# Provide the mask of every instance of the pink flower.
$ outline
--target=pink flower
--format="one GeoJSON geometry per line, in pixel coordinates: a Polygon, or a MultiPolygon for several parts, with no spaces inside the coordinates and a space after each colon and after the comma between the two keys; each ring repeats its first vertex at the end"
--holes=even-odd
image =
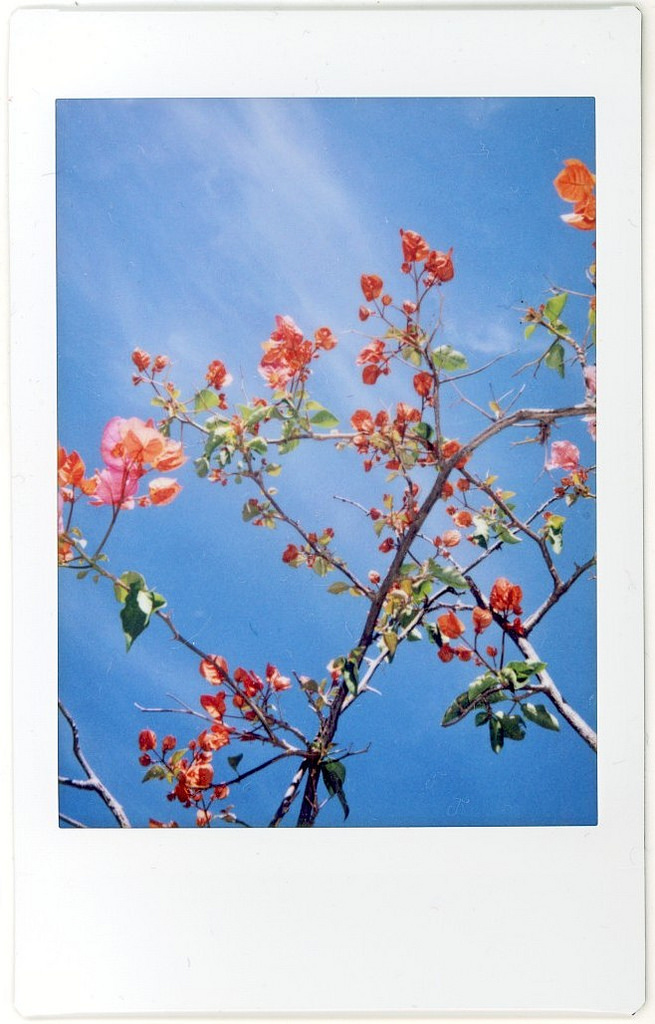
{"type": "Polygon", "coordinates": [[[137,470],[129,470],[122,465],[117,468],[107,468],[95,474],[96,488],[90,500],[92,505],[106,505],[119,506],[126,510],[134,507],[134,497],[138,489],[138,485],[141,473],[137,470]]]}
{"type": "Polygon", "coordinates": [[[592,439],[596,442],[596,416],[588,416],[583,418],[583,422],[587,423],[588,432],[592,439]]]}
{"type": "Polygon", "coordinates": [[[551,454],[549,459],[546,464],[546,469],[549,471],[556,469],[571,471],[578,469],[580,462],[580,455],[579,450],[571,441],[556,441],[551,446],[551,454]]]}

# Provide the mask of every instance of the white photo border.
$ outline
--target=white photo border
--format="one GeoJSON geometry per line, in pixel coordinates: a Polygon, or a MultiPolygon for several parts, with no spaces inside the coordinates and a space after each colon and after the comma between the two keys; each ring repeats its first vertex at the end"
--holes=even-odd
{"type": "Polygon", "coordinates": [[[640,18],[636,7],[589,9],[423,10],[19,11],[12,20],[11,145],[12,364],[15,784],[16,1008],[26,1016],[125,1014],[340,1013],[634,1013],[644,1000],[643,773],[643,610],[640,265],[640,18]],[[578,828],[175,831],[58,829],[57,813],[57,632],[54,459],[56,441],[55,102],[59,97],[320,96],[594,96],[596,102],[599,268],[598,573],[599,825],[578,828]],[[480,866],[511,864],[522,913],[499,919],[498,892],[480,866]],[[341,865],[342,884],[317,891],[313,865],[341,865]]]}

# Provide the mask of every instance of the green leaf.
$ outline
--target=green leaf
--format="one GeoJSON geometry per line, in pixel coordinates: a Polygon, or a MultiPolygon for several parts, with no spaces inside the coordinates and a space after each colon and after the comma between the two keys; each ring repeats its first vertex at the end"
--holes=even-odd
{"type": "Polygon", "coordinates": [[[345,796],[344,785],[346,774],[346,770],[343,762],[337,761],[325,761],[321,766],[321,772],[323,781],[330,797],[337,796],[342,808],[344,815],[344,821],[349,816],[349,807],[345,796]]]}
{"type": "Polygon", "coordinates": [[[551,345],[547,352],[544,360],[547,367],[556,371],[562,379],[565,375],[564,356],[564,348],[561,342],[558,340],[551,345]]]}
{"type": "Polygon", "coordinates": [[[84,569],[76,573],[76,579],[81,580],[83,580],[87,575],[89,571],[89,569],[84,569]]]}
{"type": "Polygon", "coordinates": [[[513,741],[521,741],[525,738],[526,732],[525,724],[522,718],[518,715],[506,715],[501,718],[501,724],[503,736],[513,741]]]}
{"type": "Polygon", "coordinates": [[[337,595],[346,592],[350,590],[350,585],[344,581],[336,581],[327,588],[329,593],[337,595]]]}
{"type": "Polygon", "coordinates": [[[218,396],[216,393],[208,389],[202,389],[195,394],[194,399],[194,412],[207,411],[217,406],[219,401],[218,396]]]}
{"type": "Polygon", "coordinates": [[[160,780],[165,778],[167,774],[166,768],[159,764],[154,764],[148,768],[143,777],[142,782],[146,782],[155,779],[160,780]]]}
{"type": "Polygon", "coordinates": [[[469,703],[473,703],[477,698],[487,690],[498,685],[499,682],[496,676],[490,673],[485,673],[483,676],[479,677],[468,686],[467,696],[469,703]]]}
{"type": "Polygon", "coordinates": [[[428,422],[421,421],[414,426],[414,433],[424,440],[429,440],[434,432],[432,427],[428,422]]]}
{"type": "Polygon", "coordinates": [[[432,359],[436,368],[450,372],[467,369],[468,365],[466,357],[460,352],[447,345],[442,345],[432,351],[432,359]]]}
{"type": "Polygon", "coordinates": [[[463,692],[457,696],[453,702],[449,705],[444,714],[441,724],[445,726],[464,717],[470,706],[470,701],[467,692],[463,692]]]}
{"type": "Polygon", "coordinates": [[[524,334],[525,340],[529,339],[536,329],[539,324],[532,322],[525,327],[524,334]]]}
{"type": "Polygon", "coordinates": [[[139,589],[147,589],[147,585],[143,576],[137,572],[133,571],[126,571],[119,577],[119,581],[114,586],[114,594],[118,602],[124,604],[126,600],[131,587],[138,584],[139,589]]]}
{"type": "Polygon", "coordinates": [[[550,713],[544,705],[534,705],[528,702],[521,703],[521,709],[525,718],[539,726],[548,730],[559,731],[559,724],[558,720],[554,715],[550,713]]]}
{"type": "Polygon", "coordinates": [[[339,419],[326,409],[322,409],[311,417],[311,423],[317,426],[323,427],[327,429],[331,429],[337,427],[339,423],[339,419]]]}
{"type": "Polygon", "coordinates": [[[489,712],[485,710],[476,713],[474,721],[475,721],[475,726],[478,727],[484,725],[489,719],[489,712]]]}
{"type": "Polygon", "coordinates": [[[541,672],[547,667],[544,662],[533,660],[527,661],[511,661],[506,664],[505,668],[510,670],[515,674],[519,684],[525,683],[533,674],[541,672]]]}
{"type": "Polygon", "coordinates": [[[521,543],[521,538],[511,533],[509,529],[503,524],[498,522],[493,524],[494,531],[498,539],[508,544],[516,544],[521,543]]]}
{"type": "Polygon", "coordinates": [[[295,438],[284,442],[280,444],[278,450],[281,455],[287,454],[294,450],[298,447],[299,443],[299,439],[295,438]]]}
{"type": "Polygon", "coordinates": [[[248,522],[252,520],[260,514],[261,510],[258,500],[254,498],[251,498],[247,500],[242,509],[242,519],[244,522],[248,522]]]}
{"type": "Polygon", "coordinates": [[[459,570],[453,567],[443,567],[430,559],[430,569],[434,577],[446,585],[455,589],[464,590],[468,589],[469,585],[459,570]]]}
{"type": "Polygon", "coordinates": [[[544,317],[551,322],[558,320],[566,304],[568,297],[568,293],[562,292],[548,299],[545,305],[544,310],[544,317]]]}
{"type": "Polygon", "coordinates": [[[342,670],[342,677],[348,690],[352,695],[356,695],[357,693],[359,678],[359,670],[356,661],[350,658],[346,660],[342,670]]]}
{"type": "Polygon", "coordinates": [[[401,352],[402,358],[416,368],[420,368],[422,361],[422,356],[420,351],[412,345],[403,345],[401,348],[401,352]]]}
{"type": "Polygon", "coordinates": [[[262,455],[266,454],[268,450],[268,444],[264,438],[256,437],[249,441],[246,446],[249,451],[262,455]]]}
{"type": "Polygon", "coordinates": [[[153,600],[150,592],[140,588],[139,584],[133,583],[126,597],[120,616],[126,641],[126,649],[129,651],[133,643],[142,632],[147,628],[153,609],[153,600]]]}
{"type": "Polygon", "coordinates": [[[228,763],[232,769],[236,772],[238,771],[238,767],[243,757],[243,753],[235,755],[229,756],[227,759],[228,763]]]}
{"type": "Polygon", "coordinates": [[[210,467],[208,460],[205,456],[201,456],[194,460],[194,467],[199,478],[203,478],[206,477],[209,471],[210,467]]]}
{"type": "Polygon", "coordinates": [[[326,576],[333,568],[329,561],[319,556],[315,560],[312,565],[312,568],[315,573],[321,577],[326,576]]]}
{"type": "Polygon", "coordinates": [[[266,472],[270,475],[275,477],[281,474],[282,466],[279,464],[273,463],[269,463],[266,467],[266,472]]]}
{"type": "Polygon", "coordinates": [[[503,731],[500,720],[496,717],[492,717],[489,721],[490,741],[493,752],[497,754],[502,750],[504,742],[503,731]]]}
{"type": "Polygon", "coordinates": [[[180,748],[174,752],[169,761],[170,765],[174,767],[179,763],[187,752],[188,748],[180,748]]]}

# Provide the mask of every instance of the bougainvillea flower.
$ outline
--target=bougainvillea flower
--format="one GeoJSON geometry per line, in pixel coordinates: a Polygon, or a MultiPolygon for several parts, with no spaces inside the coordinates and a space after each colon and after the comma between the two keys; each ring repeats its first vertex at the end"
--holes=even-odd
{"type": "Polygon", "coordinates": [[[546,464],[546,469],[549,471],[556,469],[571,471],[578,469],[580,462],[580,455],[579,450],[571,441],[557,441],[552,443],[550,457],[546,464]]]}
{"type": "Polygon", "coordinates": [[[438,651],[438,656],[441,661],[445,663],[452,661],[455,656],[455,650],[447,644],[444,644],[438,651]]]}
{"type": "Polygon", "coordinates": [[[442,636],[446,637],[449,639],[455,639],[465,632],[465,625],[451,610],[449,612],[438,617],[437,621],[437,625],[442,636]]]}
{"type": "Polygon", "coordinates": [[[163,453],[166,447],[167,439],[155,428],[152,420],[146,422],[134,417],[124,421],[120,429],[122,436],[122,449],[125,460],[132,463],[147,464],[154,464],[163,453]]]}
{"type": "Polygon", "coordinates": [[[461,534],[456,530],[449,530],[444,532],[441,539],[444,546],[449,547],[455,547],[461,542],[461,534]]]}
{"type": "Polygon", "coordinates": [[[589,433],[591,437],[595,442],[596,438],[596,416],[588,416],[583,418],[583,422],[587,423],[587,428],[589,433]]]}
{"type": "Polygon", "coordinates": [[[227,679],[228,675],[228,664],[224,657],[216,655],[212,655],[200,662],[199,669],[200,674],[209,682],[213,685],[219,685],[227,679]]]}
{"type": "Polygon", "coordinates": [[[282,676],[278,669],[273,665],[269,663],[266,669],[266,681],[272,686],[275,691],[280,692],[291,688],[291,682],[289,678],[282,676]]]}
{"type": "Polygon", "coordinates": [[[451,247],[447,253],[432,250],[429,254],[425,264],[425,269],[432,279],[432,283],[436,282],[443,283],[451,280],[454,276],[454,267],[452,258],[453,248],[451,247]]]}
{"type": "Polygon", "coordinates": [[[167,752],[171,750],[174,750],[177,744],[176,737],[170,734],[165,736],[162,740],[162,752],[167,752]]]}
{"type": "Polygon", "coordinates": [[[562,215],[561,219],[570,225],[582,230],[594,230],[596,222],[596,203],[594,194],[595,177],[582,161],[575,159],[567,159],[563,170],[558,174],[553,183],[560,197],[566,201],[574,203],[573,213],[562,215]]]}
{"type": "Polygon", "coordinates": [[[564,161],[565,167],[554,180],[553,184],[560,197],[566,201],[577,203],[583,199],[593,191],[595,184],[595,176],[580,159],[566,159],[564,161]]]}
{"type": "Polygon", "coordinates": [[[215,694],[204,694],[200,696],[200,704],[211,717],[220,721],[225,713],[225,695],[222,691],[215,694]]]}
{"type": "Polygon", "coordinates": [[[147,369],[151,362],[151,358],[149,354],[143,350],[137,348],[132,353],[131,357],[132,361],[139,371],[143,372],[147,369]]]}
{"type": "Polygon", "coordinates": [[[360,281],[362,291],[367,302],[373,301],[381,295],[383,288],[383,281],[378,275],[362,275],[360,281]]]}
{"type": "Polygon", "coordinates": [[[332,350],[337,344],[337,340],[329,327],[321,327],[315,331],[314,336],[317,348],[327,351],[332,350]]]}
{"type": "Polygon", "coordinates": [[[415,390],[420,396],[425,398],[428,397],[432,394],[434,383],[432,376],[428,372],[422,371],[413,376],[413,386],[415,390]]]}
{"type": "Polygon", "coordinates": [[[149,482],[149,497],[153,505],[160,506],[170,504],[177,496],[181,492],[182,488],[174,479],[167,477],[160,477],[149,482]]]}
{"type": "Polygon", "coordinates": [[[209,730],[204,730],[198,737],[198,744],[203,751],[215,751],[220,749],[230,743],[230,729],[221,723],[216,722],[209,730]]]}
{"type": "Polygon", "coordinates": [[[213,777],[213,768],[211,764],[207,762],[199,762],[194,764],[186,771],[184,781],[187,787],[205,789],[212,785],[213,777]]]}
{"type": "Polygon", "coordinates": [[[308,372],[307,368],[313,354],[313,347],[311,342],[304,338],[302,332],[290,317],[276,315],[276,328],[267,341],[262,343],[265,353],[260,362],[258,369],[271,388],[284,388],[297,374],[300,379],[306,379],[308,372]]]}
{"type": "Polygon", "coordinates": [[[472,514],[467,510],[463,509],[456,512],[453,517],[453,520],[456,525],[462,528],[466,528],[471,527],[473,520],[472,514]]]}
{"type": "Polygon", "coordinates": [[[121,464],[117,467],[109,467],[95,474],[95,489],[90,499],[90,503],[97,506],[108,505],[125,509],[133,508],[134,500],[142,473],[138,468],[130,470],[121,464]]]}
{"type": "Polygon", "coordinates": [[[165,444],[162,454],[158,456],[153,463],[153,468],[166,472],[179,468],[187,461],[183,448],[182,443],[167,438],[165,444]]]}
{"type": "Polygon", "coordinates": [[[522,615],[521,603],[522,599],[522,591],[520,586],[512,584],[505,578],[502,577],[497,579],[492,587],[490,595],[490,605],[492,610],[500,614],[505,613],[512,613],[516,615],[522,615]]]}
{"type": "Polygon", "coordinates": [[[246,696],[250,698],[254,696],[263,689],[263,682],[255,672],[246,670],[240,667],[235,670],[234,677],[235,681],[241,685],[246,696]]]}
{"type": "Polygon", "coordinates": [[[155,359],[153,365],[153,373],[159,373],[168,366],[170,361],[168,357],[164,355],[158,355],[155,359]]]}
{"type": "Polygon", "coordinates": [[[295,562],[299,557],[300,553],[298,547],[290,543],[285,549],[282,555],[282,561],[287,564],[295,562]]]}
{"type": "Polygon", "coordinates": [[[155,749],[157,744],[156,734],[151,729],[144,729],[139,734],[138,741],[139,749],[142,751],[147,751],[155,749]]]}
{"type": "Polygon", "coordinates": [[[424,261],[430,252],[430,248],[421,235],[413,231],[406,231],[402,229],[400,231],[403,255],[404,261],[408,263],[424,261]]]}
{"type": "Polygon", "coordinates": [[[79,454],[75,451],[68,453],[61,445],[58,449],[58,482],[60,487],[70,486],[75,487],[80,485],[84,477],[85,471],[85,465],[79,454]]]}
{"type": "Polygon", "coordinates": [[[233,378],[229,373],[221,360],[214,360],[209,365],[206,375],[206,379],[209,384],[218,391],[232,383],[233,378]]]}
{"type": "Polygon", "coordinates": [[[479,635],[487,629],[491,624],[494,618],[490,610],[479,607],[474,607],[472,614],[473,627],[476,635],[479,635]]]}

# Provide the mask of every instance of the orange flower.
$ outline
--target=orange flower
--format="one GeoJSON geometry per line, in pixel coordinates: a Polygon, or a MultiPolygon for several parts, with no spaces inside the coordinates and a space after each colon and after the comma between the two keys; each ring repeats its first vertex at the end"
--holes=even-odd
{"type": "Polygon", "coordinates": [[[171,750],[175,749],[177,741],[175,737],[171,735],[166,735],[162,740],[162,752],[167,752],[171,750]]]}
{"type": "Polygon", "coordinates": [[[581,230],[594,230],[596,223],[596,202],[594,194],[595,176],[582,161],[575,159],[564,160],[565,167],[558,175],[553,183],[560,197],[566,201],[574,203],[573,213],[562,215],[562,220],[566,223],[581,230]]]}
{"type": "Polygon", "coordinates": [[[351,424],[358,433],[368,434],[374,432],[374,421],[371,413],[366,410],[356,410],[351,417],[351,424]]]}
{"type": "Polygon", "coordinates": [[[173,821],[166,823],[161,822],[155,819],[150,818],[149,821],[149,828],[178,828],[179,824],[173,821]]]}
{"type": "Polygon", "coordinates": [[[445,481],[442,487],[440,497],[445,500],[447,500],[453,496],[454,492],[453,485],[449,481],[445,481]]]}
{"type": "Polygon", "coordinates": [[[317,347],[326,351],[333,349],[337,344],[337,340],[329,327],[321,327],[315,331],[314,337],[317,347]]]}
{"type": "Polygon", "coordinates": [[[458,527],[467,528],[471,526],[473,521],[473,518],[471,514],[468,510],[463,509],[455,513],[453,520],[458,527]]]}
{"type": "Polygon", "coordinates": [[[218,784],[214,789],[213,797],[218,800],[226,799],[229,795],[230,791],[228,786],[223,784],[218,784]]]}
{"type": "Polygon", "coordinates": [[[157,457],[153,463],[153,467],[167,473],[182,466],[186,460],[182,443],[167,438],[162,454],[157,457]]]}
{"type": "Polygon", "coordinates": [[[584,163],[578,159],[564,159],[565,168],[556,176],[553,184],[560,197],[566,201],[577,203],[584,199],[593,192],[595,185],[595,175],[591,173],[584,163]]]}
{"type": "Polygon", "coordinates": [[[456,440],[451,440],[444,443],[441,448],[441,454],[444,459],[449,459],[459,451],[461,446],[456,440]]]}
{"type": "Polygon", "coordinates": [[[451,610],[447,613],[440,616],[437,620],[437,625],[441,634],[449,639],[455,639],[465,632],[465,625],[451,610]]]}
{"type": "Polygon", "coordinates": [[[209,682],[213,685],[219,685],[224,682],[228,675],[228,666],[225,658],[215,655],[211,655],[210,657],[201,661],[199,667],[200,674],[209,682]]]}
{"type": "Polygon", "coordinates": [[[132,353],[131,357],[132,361],[139,371],[144,372],[150,364],[151,358],[149,354],[143,350],[137,348],[132,353]]]}
{"type": "Polygon", "coordinates": [[[182,490],[181,486],[173,479],[165,477],[160,477],[149,482],[149,496],[153,505],[158,506],[166,505],[172,502],[182,490]]]}
{"type": "Polygon", "coordinates": [[[58,482],[60,487],[71,486],[80,486],[84,477],[85,469],[85,465],[79,454],[75,450],[68,455],[63,447],[58,447],[58,482]]]}
{"type": "Polygon", "coordinates": [[[493,620],[493,615],[489,610],[479,607],[473,608],[472,616],[474,631],[476,635],[479,635],[487,629],[491,624],[493,620]]]}
{"type": "Polygon", "coordinates": [[[139,734],[138,741],[139,749],[142,751],[147,751],[155,749],[157,744],[156,735],[151,729],[144,729],[139,734]]]}
{"type": "Polygon", "coordinates": [[[212,818],[212,814],[208,811],[202,809],[198,809],[196,815],[196,827],[208,827],[212,818]]]}
{"type": "Polygon", "coordinates": [[[455,547],[461,542],[461,534],[456,530],[448,530],[443,533],[442,538],[442,544],[447,547],[455,547]]]}
{"type": "Polygon", "coordinates": [[[498,613],[512,613],[516,615],[522,615],[521,603],[522,597],[522,591],[520,586],[512,584],[505,578],[500,577],[496,580],[491,590],[490,597],[490,603],[492,610],[498,613]]]}
{"type": "Polygon", "coordinates": [[[455,650],[447,644],[444,644],[438,651],[438,656],[441,661],[445,663],[452,661],[455,656],[455,650]]]}
{"type": "Polygon", "coordinates": [[[381,295],[383,288],[383,281],[378,275],[362,275],[360,281],[362,291],[367,302],[375,300],[381,295]]]}
{"type": "Polygon", "coordinates": [[[431,375],[425,371],[421,371],[413,377],[413,386],[417,393],[422,397],[428,397],[432,392],[434,383],[431,375]]]}
{"type": "Polygon", "coordinates": [[[153,365],[153,373],[159,373],[168,366],[170,361],[168,357],[164,355],[158,355],[155,359],[153,365]]]}
{"type": "Polygon", "coordinates": [[[123,421],[120,426],[122,453],[131,463],[152,463],[157,460],[165,450],[167,439],[155,429],[152,420],[146,422],[134,417],[123,421]]]}
{"type": "Polygon", "coordinates": [[[404,261],[408,263],[424,261],[429,254],[430,250],[428,245],[421,235],[413,231],[406,231],[400,229],[403,257],[404,261]]]}

